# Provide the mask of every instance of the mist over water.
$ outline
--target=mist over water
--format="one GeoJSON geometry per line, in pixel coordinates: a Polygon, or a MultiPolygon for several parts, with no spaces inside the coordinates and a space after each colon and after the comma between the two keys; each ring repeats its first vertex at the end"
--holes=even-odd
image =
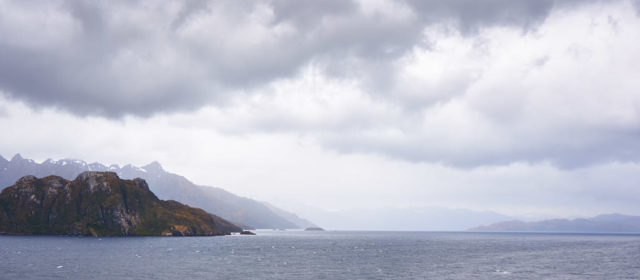
{"type": "Polygon", "coordinates": [[[178,238],[143,237],[139,238],[96,238],[74,237],[0,236],[0,270],[4,272],[0,278],[13,279],[246,279],[421,279],[425,278],[448,279],[633,279],[640,275],[640,235],[518,234],[422,232],[334,232],[260,231],[258,236],[241,236],[178,238]]]}

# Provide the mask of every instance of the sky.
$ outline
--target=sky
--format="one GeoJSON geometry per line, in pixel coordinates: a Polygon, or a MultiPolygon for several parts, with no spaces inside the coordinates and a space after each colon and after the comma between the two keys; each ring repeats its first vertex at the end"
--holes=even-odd
{"type": "Polygon", "coordinates": [[[584,216],[615,212],[640,215],[640,1],[636,0],[476,0],[176,1],[0,1],[0,155],[8,159],[17,153],[36,160],[71,158],[93,162],[142,165],[157,160],[169,171],[185,176],[197,184],[217,186],[240,195],[272,202],[286,210],[304,206],[328,210],[360,208],[435,206],[497,212],[520,217],[553,216],[584,216]]]}

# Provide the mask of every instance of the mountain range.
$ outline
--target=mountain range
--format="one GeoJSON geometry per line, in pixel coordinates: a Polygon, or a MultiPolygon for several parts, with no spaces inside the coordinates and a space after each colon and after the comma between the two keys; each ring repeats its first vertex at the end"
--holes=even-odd
{"type": "Polygon", "coordinates": [[[480,225],[515,219],[513,217],[489,211],[477,211],[466,209],[455,209],[435,206],[413,207],[393,207],[357,208],[329,211],[304,205],[292,205],[294,211],[309,218],[319,225],[326,229],[390,231],[452,231],[463,230],[480,225]]]}
{"type": "Polygon", "coordinates": [[[162,200],[175,200],[217,215],[246,229],[257,228],[265,228],[280,229],[313,227],[315,224],[296,215],[266,203],[235,195],[221,188],[197,185],[182,176],[165,171],[158,161],[141,167],[137,167],[130,164],[124,166],[114,165],[107,166],[100,163],[93,163],[89,164],[81,160],[68,159],[58,160],[48,159],[40,164],[33,160],[22,158],[21,154],[16,154],[11,160],[7,160],[0,156],[0,189],[12,185],[20,178],[26,175],[41,177],[56,175],[71,181],[84,171],[107,171],[116,173],[120,178],[126,179],[141,178],[146,180],[151,190],[162,200]]]}
{"type": "Polygon", "coordinates": [[[577,232],[600,233],[640,233],[640,216],[633,216],[618,214],[606,214],[590,218],[568,219],[554,219],[532,222],[526,222],[518,220],[511,220],[473,228],[469,230],[476,231],[494,231],[498,232],[503,231],[526,232],[577,232]]]}
{"type": "Polygon", "coordinates": [[[72,181],[66,180],[58,176],[48,176],[40,179],[30,175],[22,177],[12,186],[7,187],[0,192],[0,233],[9,234],[123,236],[160,236],[200,236],[223,235],[242,231],[240,228],[221,218],[197,208],[193,208],[173,200],[166,201],[160,200],[150,191],[144,179],[122,180],[114,172],[85,171],[72,181]]]}

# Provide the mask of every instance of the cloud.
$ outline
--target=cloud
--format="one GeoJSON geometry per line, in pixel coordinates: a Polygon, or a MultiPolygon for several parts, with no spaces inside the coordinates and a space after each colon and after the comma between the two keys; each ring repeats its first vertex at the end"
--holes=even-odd
{"type": "Polygon", "coordinates": [[[608,212],[639,213],[640,144],[640,54],[638,1],[526,1],[522,0],[328,1],[14,1],[0,0],[0,128],[0,153],[6,157],[18,153],[37,160],[72,157],[97,162],[142,165],[154,160],[200,184],[222,186],[238,194],[264,200],[303,203],[328,209],[434,205],[496,211],[516,215],[593,215],[608,212]]]}
{"type": "Polygon", "coordinates": [[[297,74],[300,69],[312,64],[337,77],[365,79],[365,88],[382,92],[395,82],[390,78],[395,60],[424,43],[423,29],[433,24],[444,21],[454,21],[466,35],[487,26],[504,25],[527,29],[543,21],[555,4],[551,1],[491,1],[481,4],[476,1],[243,1],[112,1],[100,3],[81,1],[39,1],[31,2],[2,0],[0,6],[0,90],[35,107],[57,107],[79,115],[94,115],[118,118],[127,115],[147,116],[157,113],[191,110],[207,104],[223,105],[229,97],[297,74]]]}
{"type": "Polygon", "coordinates": [[[537,1],[517,0],[513,1],[509,0],[494,0],[484,1],[462,0],[445,1],[435,0],[426,1],[414,0],[407,1],[424,21],[440,21],[448,18],[452,18],[463,33],[472,32],[477,32],[482,26],[503,25],[508,25],[521,26],[525,28],[532,27],[543,21],[552,9],[556,6],[569,1],[559,1],[547,0],[537,1]]]}
{"type": "Polygon", "coordinates": [[[370,153],[416,162],[432,162],[467,168],[489,165],[498,166],[518,162],[549,163],[565,168],[577,168],[605,162],[637,162],[639,158],[640,98],[636,90],[640,85],[634,74],[639,72],[640,58],[635,32],[640,26],[640,21],[628,4],[620,2],[615,5],[598,3],[573,10],[569,9],[555,11],[533,31],[522,34],[521,29],[499,26],[483,29],[471,37],[452,31],[446,24],[425,29],[426,36],[435,40],[428,48],[416,48],[397,59],[392,83],[385,94],[372,94],[358,81],[336,78],[330,74],[316,71],[313,65],[303,69],[299,75],[261,88],[245,97],[234,100],[228,108],[206,107],[199,116],[178,117],[174,120],[184,126],[197,125],[230,134],[287,133],[309,136],[326,148],[344,153],[370,153]]]}
{"type": "Polygon", "coordinates": [[[38,108],[54,107],[81,116],[99,116],[115,119],[170,114],[173,122],[233,134],[279,133],[307,136],[326,148],[344,153],[371,153],[416,162],[434,162],[461,167],[509,164],[515,162],[550,162],[566,168],[613,161],[637,161],[639,157],[638,136],[640,101],[635,91],[640,85],[634,74],[640,72],[637,33],[640,23],[632,7],[638,1],[530,1],[518,0],[462,1],[199,1],[181,2],[136,1],[113,1],[102,3],[75,1],[4,1],[0,1],[0,61],[0,89],[5,96],[38,108]]]}
{"type": "MultiPolygon", "coordinates": [[[[159,115],[147,119],[127,117],[119,121],[91,117],[82,118],[60,111],[47,109],[35,111],[17,102],[1,100],[9,105],[10,118],[0,118],[0,126],[7,132],[0,139],[0,155],[8,159],[19,151],[23,157],[42,161],[46,159],[76,158],[91,162],[144,165],[154,160],[161,162],[166,170],[180,174],[198,184],[222,187],[236,194],[266,201],[282,201],[284,206],[302,203],[325,209],[335,209],[438,206],[496,211],[513,215],[592,215],[614,212],[640,214],[639,194],[640,163],[606,163],[571,169],[562,169],[548,163],[514,163],[497,166],[486,166],[469,169],[446,166],[441,164],[396,160],[374,154],[341,153],[329,152],[310,137],[291,134],[267,133],[241,134],[219,133],[194,126],[185,126],[180,117],[159,115]]],[[[201,111],[202,119],[208,120],[211,113],[201,111]]],[[[194,115],[189,114],[184,121],[195,121],[194,115]]],[[[229,117],[220,122],[233,120],[229,117]]]]}

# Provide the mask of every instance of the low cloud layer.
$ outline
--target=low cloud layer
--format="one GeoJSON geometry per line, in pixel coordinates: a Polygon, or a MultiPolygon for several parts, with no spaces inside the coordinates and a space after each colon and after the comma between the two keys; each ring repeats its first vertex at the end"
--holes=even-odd
{"type": "MultiPolygon", "coordinates": [[[[374,154],[351,153],[347,154],[328,151],[308,137],[289,134],[241,134],[221,133],[182,124],[187,120],[174,117],[156,116],[149,119],[127,119],[121,123],[99,118],[81,118],[52,110],[35,111],[21,104],[0,100],[8,105],[8,118],[0,118],[0,126],[7,132],[0,139],[0,156],[9,159],[18,151],[25,157],[37,160],[72,158],[93,162],[144,165],[154,160],[161,162],[166,170],[180,174],[198,184],[222,187],[236,194],[275,203],[292,211],[302,204],[327,210],[360,208],[441,206],[445,207],[495,211],[506,214],[526,217],[589,216],[605,213],[617,212],[640,215],[639,190],[637,183],[640,179],[640,163],[606,163],[571,169],[564,169],[545,163],[516,163],[498,166],[486,166],[470,169],[450,167],[432,163],[420,163],[392,159],[374,154]]],[[[306,218],[304,206],[295,212],[306,218]]]]}

